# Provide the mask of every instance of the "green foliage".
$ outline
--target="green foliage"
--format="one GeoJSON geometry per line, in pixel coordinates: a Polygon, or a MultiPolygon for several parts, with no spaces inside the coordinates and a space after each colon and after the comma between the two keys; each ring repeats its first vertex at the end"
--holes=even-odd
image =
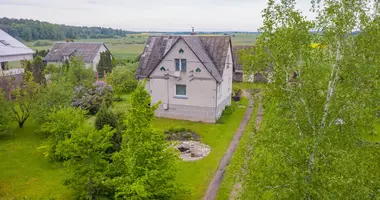
{"type": "Polygon", "coordinates": [[[64,164],[70,175],[65,181],[64,184],[68,186],[74,190],[77,199],[99,199],[103,198],[108,199],[113,195],[113,189],[106,186],[105,181],[107,178],[105,171],[109,163],[110,155],[105,151],[113,145],[109,142],[115,131],[111,127],[107,126],[100,130],[97,130],[89,126],[80,126],[70,132],[70,137],[57,145],[56,153],[62,155],[65,160],[64,164]]]}
{"type": "Polygon", "coordinates": [[[264,124],[261,132],[250,142],[254,148],[249,162],[247,174],[239,181],[243,182],[241,199],[375,199],[379,197],[379,166],[377,161],[379,157],[377,146],[362,141],[362,136],[374,133],[375,112],[379,105],[374,99],[379,99],[379,93],[376,89],[380,79],[378,71],[380,65],[379,44],[379,6],[378,2],[361,0],[353,1],[346,0],[312,1],[312,10],[318,16],[313,20],[309,20],[296,9],[295,0],[278,2],[270,0],[264,12],[264,25],[261,30],[262,34],[257,40],[254,52],[248,52],[245,56],[244,74],[263,70],[269,65],[273,82],[267,93],[264,124]],[[357,36],[351,36],[352,31],[360,30],[357,36]],[[311,45],[314,43],[322,44],[316,48],[311,45]]]}
{"type": "MultiPolygon", "coordinates": [[[[229,117],[235,112],[237,105],[235,102],[231,102],[233,103],[229,106],[226,106],[222,113],[222,114],[218,120],[217,121],[218,124],[222,124],[226,123],[229,117]]],[[[240,98],[239,99],[240,101],[240,98]]]]}
{"type": "Polygon", "coordinates": [[[111,138],[112,148],[107,151],[108,152],[115,152],[120,150],[120,148],[122,140],[122,132],[125,128],[123,125],[123,117],[120,115],[115,114],[114,112],[103,103],[100,108],[96,116],[95,123],[95,127],[98,131],[99,130],[103,129],[106,125],[110,126],[112,129],[116,130],[111,138]]]}
{"type": "Polygon", "coordinates": [[[44,153],[45,157],[54,160],[61,160],[65,157],[60,151],[56,151],[57,146],[67,139],[71,137],[71,131],[72,131],[82,126],[85,120],[85,111],[76,108],[66,107],[68,108],[63,108],[54,112],[49,114],[45,121],[45,123],[41,125],[39,131],[44,134],[47,138],[46,142],[40,148],[44,153]]]}
{"type": "Polygon", "coordinates": [[[33,45],[36,46],[49,46],[53,45],[52,41],[44,40],[38,40],[34,42],[33,45]]]}
{"type": "Polygon", "coordinates": [[[92,69],[93,68],[86,68],[85,64],[81,58],[77,57],[71,57],[68,71],[67,76],[68,80],[75,86],[91,86],[95,79],[95,75],[92,69]]]}
{"type": "Polygon", "coordinates": [[[90,87],[86,87],[80,86],[74,88],[75,92],[74,97],[72,102],[72,106],[81,108],[88,111],[90,115],[91,114],[96,114],[100,108],[103,102],[107,107],[108,107],[112,105],[113,97],[113,91],[111,86],[106,84],[105,82],[99,81],[90,87]]]}
{"type": "Polygon", "coordinates": [[[37,57],[38,56],[42,57],[43,58],[48,54],[50,50],[49,49],[45,50],[40,50],[36,49],[34,55],[33,53],[33,58],[37,57]]]}
{"type": "Polygon", "coordinates": [[[100,55],[100,59],[98,64],[97,67],[98,76],[101,78],[102,78],[106,75],[105,74],[113,72],[112,71],[114,66],[114,62],[112,60],[112,56],[110,52],[110,51],[106,50],[108,51],[101,52],[100,55]]]}
{"type": "Polygon", "coordinates": [[[26,120],[29,118],[30,114],[30,110],[33,105],[34,101],[36,100],[39,86],[33,81],[33,76],[29,71],[25,71],[23,81],[21,86],[13,91],[12,92],[13,101],[12,102],[12,109],[14,118],[18,123],[20,128],[22,128],[26,120]]]}
{"type": "Polygon", "coordinates": [[[30,72],[33,74],[33,80],[37,83],[42,84],[46,83],[45,74],[44,72],[45,68],[45,64],[41,56],[36,56],[31,63],[29,60],[24,63],[25,67],[25,71],[29,71],[30,72]]]}
{"type": "Polygon", "coordinates": [[[27,41],[34,40],[62,40],[66,38],[87,38],[91,35],[101,35],[105,38],[112,38],[115,36],[124,36],[130,32],[119,29],[115,29],[98,27],[79,27],[63,25],[53,24],[47,22],[43,22],[36,20],[20,19],[0,18],[1,29],[8,33],[14,37],[18,37],[23,39],[27,41]]]}
{"type": "Polygon", "coordinates": [[[132,63],[134,64],[129,64],[121,66],[118,66],[113,70],[112,77],[110,81],[114,89],[117,94],[125,93],[129,93],[133,91],[137,86],[138,81],[136,80],[135,75],[136,70],[138,65],[138,63],[132,63]]]}
{"type": "Polygon", "coordinates": [[[10,124],[12,120],[11,115],[12,117],[12,113],[11,106],[10,102],[6,100],[4,94],[2,90],[0,88],[0,135],[6,135],[11,133],[10,127],[11,128],[10,124]]]}
{"type": "Polygon", "coordinates": [[[112,182],[116,187],[116,199],[170,199],[180,192],[175,181],[176,173],[176,163],[178,158],[170,146],[165,139],[165,135],[161,132],[154,131],[151,126],[151,122],[154,117],[154,113],[158,105],[150,106],[151,100],[149,93],[145,90],[144,83],[141,83],[132,94],[130,106],[127,115],[126,124],[127,128],[124,133],[122,150],[113,156],[114,162],[116,166],[114,168],[120,170],[121,177],[115,178],[112,182]]]}
{"type": "Polygon", "coordinates": [[[38,98],[36,98],[31,109],[31,115],[35,121],[42,124],[48,120],[49,114],[58,109],[71,106],[73,96],[74,92],[73,86],[69,83],[64,81],[55,81],[41,88],[37,94],[38,98]]]}

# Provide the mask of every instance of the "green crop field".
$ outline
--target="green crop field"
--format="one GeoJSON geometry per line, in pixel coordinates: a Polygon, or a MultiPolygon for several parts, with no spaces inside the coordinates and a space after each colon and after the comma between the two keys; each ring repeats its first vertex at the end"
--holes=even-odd
{"type": "MultiPolygon", "coordinates": [[[[149,36],[148,34],[130,34],[125,37],[119,38],[97,39],[83,39],[73,40],[76,42],[101,42],[105,43],[108,48],[115,57],[121,59],[134,59],[141,54],[144,48],[146,42],[149,36]]],[[[257,35],[253,34],[235,34],[231,36],[233,45],[252,45],[255,43],[257,35]]],[[[31,48],[35,50],[44,50],[51,49],[53,45],[56,41],[43,41],[42,44],[46,43],[48,45],[36,45],[36,41],[34,42],[27,42],[26,45],[31,48]]]]}

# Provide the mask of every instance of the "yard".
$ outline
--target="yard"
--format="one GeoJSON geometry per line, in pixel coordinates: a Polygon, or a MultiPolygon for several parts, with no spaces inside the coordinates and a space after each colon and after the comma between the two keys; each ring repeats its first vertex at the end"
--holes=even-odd
{"type": "MultiPolygon", "coordinates": [[[[9,137],[0,138],[0,199],[14,198],[18,199],[22,198],[31,199],[49,198],[62,199],[70,199],[71,195],[71,191],[63,186],[63,181],[65,177],[65,172],[61,164],[52,163],[45,159],[43,155],[39,152],[38,147],[43,143],[43,137],[34,132],[38,127],[29,119],[23,129],[16,128],[14,135],[9,137]]],[[[178,176],[178,181],[185,186],[190,189],[191,193],[185,196],[178,197],[178,199],[201,199],[204,194],[211,179],[234,134],[242,119],[248,102],[247,99],[242,99],[233,114],[227,118],[226,124],[207,124],[201,123],[158,118],[154,120],[153,127],[159,131],[165,131],[172,127],[183,127],[191,130],[201,136],[201,141],[211,147],[211,153],[205,158],[201,160],[193,162],[181,162],[179,168],[178,176]]],[[[128,106],[128,101],[129,95],[122,95],[123,101],[114,103],[114,109],[121,110],[128,106]]],[[[94,120],[91,117],[89,121],[94,120]]]]}

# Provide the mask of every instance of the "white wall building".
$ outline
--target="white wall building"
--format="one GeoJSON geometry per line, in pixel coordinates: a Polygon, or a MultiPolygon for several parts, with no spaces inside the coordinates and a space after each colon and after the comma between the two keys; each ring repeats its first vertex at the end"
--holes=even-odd
{"type": "Polygon", "coordinates": [[[231,37],[227,36],[150,36],[143,53],[140,58],[140,62],[136,74],[137,79],[147,79],[146,89],[150,92],[152,99],[152,103],[162,102],[159,108],[156,112],[156,116],[177,119],[215,123],[226,106],[231,104],[233,65],[231,37]]]}
{"type": "Polygon", "coordinates": [[[63,64],[66,60],[70,60],[70,57],[75,56],[81,57],[86,65],[86,67],[91,67],[95,71],[100,59],[100,53],[104,52],[108,50],[104,43],[79,42],[57,42],[45,57],[44,60],[49,64],[63,64]]]}
{"type": "Polygon", "coordinates": [[[9,71],[9,70],[5,68],[6,63],[8,62],[24,60],[29,60],[33,59],[33,57],[34,51],[26,46],[22,43],[11,36],[2,30],[0,28],[0,64],[1,62],[0,72],[3,71],[0,75],[5,75],[3,74],[9,75],[17,73],[23,73],[23,69],[13,69],[9,71]]]}

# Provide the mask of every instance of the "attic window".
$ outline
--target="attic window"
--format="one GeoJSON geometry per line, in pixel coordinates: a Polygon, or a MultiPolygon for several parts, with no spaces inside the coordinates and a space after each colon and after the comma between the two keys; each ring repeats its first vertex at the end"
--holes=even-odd
{"type": "Polygon", "coordinates": [[[165,71],[166,70],[163,65],[160,69],[160,71],[165,71]]]}
{"type": "Polygon", "coordinates": [[[179,51],[180,54],[183,54],[184,52],[185,51],[181,48],[179,51]]]}
{"type": "Polygon", "coordinates": [[[10,43],[8,43],[8,42],[4,40],[0,40],[0,44],[1,43],[6,46],[10,45],[10,43]]]}
{"type": "Polygon", "coordinates": [[[201,70],[202,69],[198,68],[197,67],[196,72],[200,73],[198,72],[201,72],[201,70]]]}

